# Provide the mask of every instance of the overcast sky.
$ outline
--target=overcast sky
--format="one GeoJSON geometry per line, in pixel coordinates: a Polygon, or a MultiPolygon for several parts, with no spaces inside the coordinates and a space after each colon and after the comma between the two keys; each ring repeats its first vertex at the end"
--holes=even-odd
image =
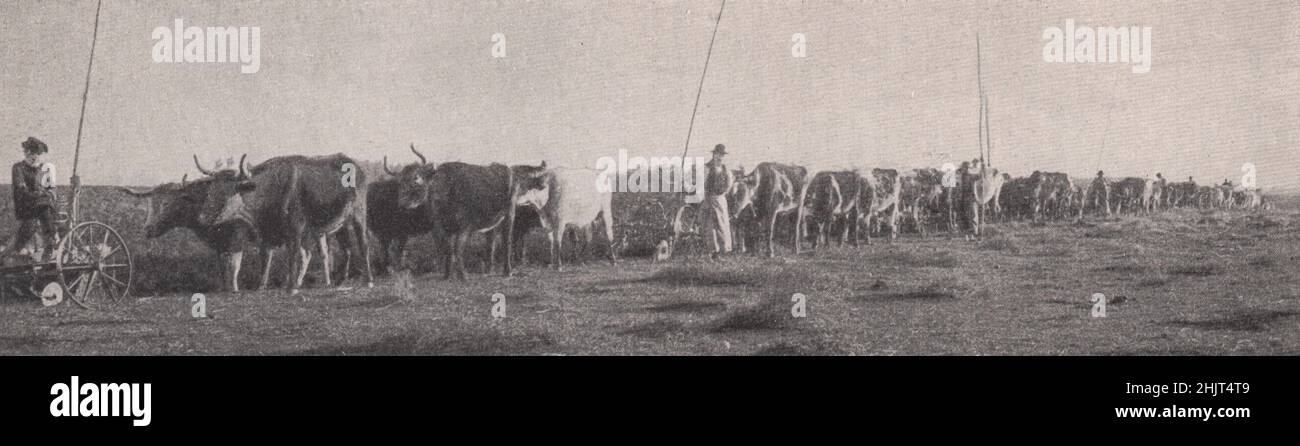
{"type": "MultiPolygon", "coordinates": [[[[815,2],[730,0],[723,15],[696,118],[691,154],[703,156],[716,142],[728,145],[731,163],[790,162],[814,167],[933,167],[978,156],[975,34],[982,35],[985,85],[990,99],[994,166],[1021,176],[1037,168],[1088,177],[1101,167],[1110,175],[1188,177],[1204,182],[1240,178],[1243,162],[1256,163],[1260,185],[1268,188],[1300,188],[1300,5],[1292,1],[1198,2],[815,2]],[[1129,64],[1072,64],[1043,62],[1044,27],[1064,27],[1066,18],[1088,26],[1150,26],[1153,52],[1150,73],[1134,75],[1129,64]],[[792,57],[793,33],[807,36],[807,58],[792,57]]],[[[189,157],[194,152],[207,161],[247,153],[253,161],[286,154],[348,154],[361,159],[413,161],[406,146],[413,142],[435,161],[538,163],[591,166],[622,148],[635,155],[673,156],[682,150],[719,2],[715,1],[629,2],[396,2],[104,1],[83,138],[80,172],[86,184],[148,185],[196,174],[189,157]],[[260,71],[241,75],[238,64],[154,63],[151,31],[181,18],[187,26],[259,26],[260,71]],[[493,33],[505,35],[506,58],[492,58],[493,33]]],[[[16,162],[27,135],[45,140],[63,177],[70,173],[96,2],[19,0],[0,3],[0,153],[16,162]]]]}

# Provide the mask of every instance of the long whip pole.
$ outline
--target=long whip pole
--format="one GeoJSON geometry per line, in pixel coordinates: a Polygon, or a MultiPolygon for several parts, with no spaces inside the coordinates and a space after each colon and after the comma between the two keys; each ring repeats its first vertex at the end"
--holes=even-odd
{"type": "Polygon", "coordinates": [[[92,43],[83,94],[74,153],[74,161],[71,179],[72,193],[72,207],[71,218],[73,222],[78,221],[80,182],[78,174],[79,157],[87,102],[93,68],[94,54],[97,42],[97,34],[102,6],[102,0],[98,0],[92,36],[92,43]]]}

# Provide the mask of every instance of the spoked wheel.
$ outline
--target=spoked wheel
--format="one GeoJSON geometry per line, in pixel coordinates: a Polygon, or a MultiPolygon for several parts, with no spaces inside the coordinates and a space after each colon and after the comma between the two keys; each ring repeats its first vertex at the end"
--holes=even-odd
{"type": "Polygon", "coordinates": [[[674,235],[678,236],[688,234],[695,235],[699,235],[700,229],[698,226],[698,221],[701,204],[683,204],[674,214],[672,224],[674,235]]]}
{"type": "Polygon", "coordinates": [[[121,303],[128,295],[132,277],[133,264],[129,249],[119,234],[109,226],[98,222],[84,222],[74,227],[60,243],[56,259],[58,278],[72,300],[86,309],[103,310],[121,303]]]}

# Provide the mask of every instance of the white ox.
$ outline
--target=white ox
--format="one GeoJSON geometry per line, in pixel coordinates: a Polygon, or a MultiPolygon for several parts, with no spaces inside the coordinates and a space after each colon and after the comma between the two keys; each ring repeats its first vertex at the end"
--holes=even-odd
{"type": "Polygon", "coordinates": [[[598,220],[602,220],[608,246],[608,257],[612,264],[616,259],[615,254],[611,206],[612,202],[612,179],[603,175],[601,170],[557,167],[548,169],[542,177],[546,188],[528,192],[520,201],[536,208],[549,241],[551,265],[562,271],[562,246],[566,230],[571,229],[582,232],[588,245],[592,241],[591,225],[598,220]]]}

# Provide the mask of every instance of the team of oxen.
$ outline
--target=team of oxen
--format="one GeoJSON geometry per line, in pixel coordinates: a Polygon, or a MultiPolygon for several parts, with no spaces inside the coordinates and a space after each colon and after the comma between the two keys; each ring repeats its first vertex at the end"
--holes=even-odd
{"type": "MultiPolygon", "coordinates": [[[[897,239],[901,227],[910,226],[923,237],[931,230],[944,230],[978,237],[986,222],[1011,220],[1083,219],[1086,214],[1104,215],[1148,213],[1175,207],[1246,209],[1270,207],[1259,189],[1236,186],[1225,180],[1224,184],[1199,186],[1190,176],[1186,182],[1170,182],[1158,173],[1155,178],[1107,178],[1102,171],[1093,178],[1073,178],[1063,173],[1036,171],[1026,177],[1014,178],[993,168],[983,168],[978,159],[944,171],[931,168],[903,172],[893,169],[810,171],[804,167],[764,162],[751,171],[733,170],[734,185],[728,195],[736,249],[745,251],[752,240],[765,241],[767,256],[774,256],[778,221],[794,225],[792,241],[796,254],[806,238],[814,249],[836,238],[839,244],[871,242],[871,236],[887,227],[889,240],[897,239]]],[[[673,220],[674,240],[691,231],[684,205],[673,220]]]]}
{"type": "MultiPolygon", "coordinates": [[[[590,241],[593,222],[603,223],[606,241],[614,240],[610,188],[595,188],[598,171],[590,169],[548,168],[544,165],[476,165],[457,162],[431,164],[414,146],[410,148],[420,161],[392,171],[385,158],[384,168],[389,177],[375,181],[367,177],[356,161],[342,154],[320,157],[289,156],[272,158],[250,168],[242,156],[238,169],[208,170],[195,156],[195,163],[205,178],[164,184],[147,191],[119,188],[130,195],[147,199],[146,237],[158,237],[175,228],[188,228],[228,262],[222,284],[236,292],[243,251],[248,244],[256,242],[263,266],[259,288],[269,285],[273,250],[283,248],[293,256],[285,286],[295,293],[301,288],[312,257],[311,244],[318,244],[326,287],[333,284],[329,239],[333,235],[344,255],[342,280],[353,270],[354,251],[359,257],[356,265],[370,287],[374,285],[368,233],[380,244],[378,266],[386,270],[401,266],[407,240],[422,234],[433,234],[448,277],[465,278],[465,249],[471,236],[482,232],[491,238],[493,269],[501,240],[506,244],[503,272],[510,275],[513,258],[522,257],[522,250],[512,249],[515,240],[532,228],[542,226],[550,239],[552,264],[560,268],[565,230],[577,229],[590,241]]],[[[614,245],[610,242],[608,255],[614,261],[614,245]]]]}
{"type": "MultiPolygon", "coordinates": [[[[242,157],[237,169],[209,170],[193,158],[204,178],[164,184],[143,192],[121,187],[125,193],[148,200],[145,235],[154,239],[176,228],[186,228],[227,261],[223,285],[236,292],[244,248],[256,243],[263,267],[258,288],[269,285],[273,250],[284,247],[292,257],[285,287],[296,293],[302,286],[312,255],[311,244],[319,246],[325,286],[334,284],[329,239],[333,235],[342,253],[342,281],[355,269],[373,286],[370,235],[378,242],[380,255],[374,265],[383,272],[401,268],[408,239],[430,233],[443,260],[444,277],[464,278],[466,247],[474,233],[490,237],[489,270],[496,270],[499,246],[504,242],[503,274],[510,275],[514,261],[524,257],[517,241],[534,228],[541,227],[549,240],[551,266],[562,269],[565,234],[581,234],[589,247],[596,224],[602,228],[608,260],[616,261],[612,208],[612,186],[599,170],[528,165],[432,163],[412,145],[410,149],[419,160],[393,171],[384,159],[385,179],[368,179],[356,161],[342,154],[320,157],[282,156],[249,167],[242,157]]],[[[819,171],[781,163],[761,163],[751,171],[737,170],[728,196],[736,250],[744,252],[757,240],[769,256],[775,255],[778,223],[789,230],[796,254],[807,239],[815,249],[833,239],[854,244],[888,228],[891,241],[907,223],[924,237],[931,228],[978,236],[982,225],[989,220],[1083,218],[1085,214],[1146,213],[1169,207],[1249,208],[1267,206],[1258,190],[1224,185],[1199,186],[1191,180],[1173,183],[1163,177],[1108,179],[1101,172],[1093,179],[1077,179],[1061,173],[1039,172],[1018,179],[974,162],[946,172],[935,169],[917,169],[907,173],[892,169],[819,171]]],[[[691,229],[695,220],[683,217],[690,205],[683,205],[670,223],[670,233],[661,244],[671,246],[691,229]]]]}

